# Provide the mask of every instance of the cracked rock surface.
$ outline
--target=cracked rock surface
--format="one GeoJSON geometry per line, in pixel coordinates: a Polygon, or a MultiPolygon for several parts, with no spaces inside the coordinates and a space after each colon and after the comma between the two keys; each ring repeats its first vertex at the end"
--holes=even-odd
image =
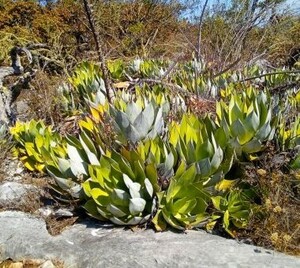
{"type": "Polygon", "coordinates": [[[2,184],[0,184],[0,208],[8,208],[14,206],[17,202],[19,206],[20,205],[24,205],[20,203],[26,202],[26,197],[29,193],[34,194],[38,194],[38,190],[34,186],[30,185],[26,185],[16,182],[6,182],[2,184]]]}
{"type": "Polygon", "coordinates": [[[289,256],[254,246],[239,243],[235,241],[208,234],[203,231],[189,231],[185,233],[176,233],[169,231],[161,233],[156,233],[151,230],[140,230],[134,231],[98,224],[92,221],[87,221],[83,223],[73,225],[57,236],[51,236],[47,231],[44,220],[22,212],[10,211],[0,212],[0,262],[8,258],[19,260],[24,258],[58,260],[63,262],[65,267],[83,267],[87,268],[102,267],[261,267],[300,267],[300,258],[289,256]]]}

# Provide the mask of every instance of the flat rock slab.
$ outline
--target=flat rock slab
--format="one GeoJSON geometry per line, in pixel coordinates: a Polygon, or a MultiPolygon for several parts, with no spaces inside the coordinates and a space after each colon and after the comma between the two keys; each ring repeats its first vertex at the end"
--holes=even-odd
{"type": "Polygon", "coordinates": [[[31,194],[37,194],[38,192],[37,188],[31,185],[27,185],[16,182],[4,182],[4,183],[0,185],[0,208],[8,208],[12,206],[17,207],[21,205],[25,205],[26,202],[30,201],[26,200],[26,196],[28,196],[31,194]]]}
{"type": "Polygon", "coordinates": [[[108,267],[215,267],[300,267],[300,258],[289,256],[249,245],[241,244],[235,241],[208,234],[203,231],[189,231],[185,234],[170,232],[156,233],[151,230],[139,230],[135,232],[121,228],[113,228],[88,222],[70,227],[61,234],[54,237],[48,234],[44,220],[19,212],[5,211],[0,213],[0,261],[9,258],[16,260],[21,260],[25,258],[59,260],[64,262],[65,267],[81,267],[85,268],[108,267]]]}

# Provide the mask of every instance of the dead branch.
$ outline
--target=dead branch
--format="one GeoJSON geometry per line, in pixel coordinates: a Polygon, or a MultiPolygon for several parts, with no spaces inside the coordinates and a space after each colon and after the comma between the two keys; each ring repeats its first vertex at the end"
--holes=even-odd
{"type": "Polygon", "coordinates": [[[105,56],[104,58],[104,53],[101,46],[101,40],[99,35],[95,27],[95,22],[92,10],[92,7],[88,0],[83,0],[84,7],[85,11],[89,24],[92,35],[95,43],[98,56],[100,62],[100,66],[106,90],[107,96],[108,101],[111,102],[114,97],[114,91],[112,85],[112,83],[106,63],[105,56]]]}
{"type": "Polygon", "coordinates": [[[13,103],[17,98],[22,90],[27,87],[29,83],[33,78],[35,76],[36,70],[32,69],[24,73],[24,67],[22,66],[20,56],[24,53],[26,54],[30,64],[32,60],[32,56],[29,50],[25,48],[16,47],[12,48],[10,53],[11,59],[11,67],[0,67],[0,122],[9,125],[13,125],[16,119],[11,107],[13,103]],[[9,76],[18,76],[18,80],[10,85],[3,87],[4,79],[9,76]]]}

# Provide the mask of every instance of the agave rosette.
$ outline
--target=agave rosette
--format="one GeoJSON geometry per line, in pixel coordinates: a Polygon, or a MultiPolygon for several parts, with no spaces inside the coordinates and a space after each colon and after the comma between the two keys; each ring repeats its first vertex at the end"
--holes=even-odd
{"type": "Polygon", "coordinates": [[[253,190],[247,189],[233,189],[222,195],[211,196],[211,199],[214,207],[217,211],[216,215],[221,214],[222,216],[223,228],[234,238],[234,234],[231,230],[233,227],[238,228],[244,228],[248,225],[251,215],[253,207],[251,203],[251,199],[253,198],[254,194],[253,190]]]}
{"type": "Polygon", "coordinates": [[[223,101],[217,102],[217,106],[216,110],[217,114],[217,122],[225,131],[230,139],[231,144],[239,156],[243,153],[249,154],[256,153],[262,150],[264,143],[273,138],[275,131],[275,127],[279,118],[273,114],[270,97],[262,91],[258,93],[253,88],[249,88],[244,92],[233,94],[228,105],[223,101]]]}
{"type": "Polygon", "coordinates": [[[188,168],[184,162],[182,162],[177,170],[176,174],[172,177],[168,189],[164,192],[158,192],[159,206],[157,213],[153,219],[154,224],[156,229],[160,231],[165,229],[167,223],[174,228],[181,230],[196,228],[205,226],[212,218],[207,212],[207,208],[210,201],[210,193],[204,188],[203,181],[199,180],[199,174],[197,174],[197,169],[195,164],[193,164],[188,168]]]}
{"type": "Polygon", "coordinates": [[[59,157],[64,157],[66,153],[65,145],[63,139],[59,134],[52,130],[51,126],[47,126],[41,121],[30,120],[32,121],[24,123],[23,122],[17,121],[14,127],[10,127],[10,132],[17,143],[14,149],[14,154],[21,160],[24,165],[28,170],[33,171],[44,172],[47,164],[52,164],[52,156],[59,157]]]}
{"type": "Polygon", "coordinates": [[[100,165],[89,165],[89,172],[90,178],[83,183],[83,188],[86,195],[89,199],[84,206],[88,213],[92,216],[101,220],[109,220],[118,225],[135,225],[144,223],[149,220],[155,208],[156,203],[155,198],[155,184],[157,184],[157,176],[155,170],[146,168],[136,154],[130,156],[136,158],[128,161],[125,157],[118,153],[113,151],[109,157],[101,156],[100,165]]]}
{"type": "Polygon", "coordinates": [[[85,181],[89,177],[88,172],[88,165],[99,165],[101,156],[104,152],[104,150],[101,146],[102,142],[98,130],[94,124],[93,121],[88,118],[79,122],[81,132],[79,135],[78,139],[70,135],[65,138],[66,144],[66,155],[63,157],[58,157],[52,156],[53,164],[47,166],[48,173],[55,179],[57,186],[54,187],[56,191],[62,194],[67,193],[74,198],[80,198],[81,190],[82,188],[81,183],[85,181]]]}
{"type": "Polygon", "coordinates": [[[131,101],[128,103],[119,106],[118,108],[111,106],[109,113],[112,118],[114,124],[115,130],[118,136],[118,141],[123,144],[125,144],[128,142],[134,144],[144,139],[149,138],[154,138],[162,133],[164,128],[163,108],[158,106],[154,101],[147,101],[146,99],[138,98],[137,101],[131,101]]]}
{"type": "Polygon", "coordinates": [[[233,163],[234,153],[232,149],[227,146],[227,138],[223,128],[217,128],[213,121],[207,117],[203,120],[200,119],[193,115],[184,115],[180,124],[174,122],[171,126],[170,131],[169,141],[177,150],[178,154],[188,165],[195,163],[197,168],[197,172],[202,180],[204,180],[207,187],[216,185],[230,169],[233,163]]]}

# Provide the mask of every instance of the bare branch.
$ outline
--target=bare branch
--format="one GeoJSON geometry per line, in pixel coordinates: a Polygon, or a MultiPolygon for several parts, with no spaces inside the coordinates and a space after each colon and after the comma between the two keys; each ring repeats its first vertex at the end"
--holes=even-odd
{"type": "Polygon", "coordinates": [[[205,12],[208,2],[208,0],[206,0],[202,9],[201,14],[199,19],[198,28],[198,35],[197,50],[196,52],[197,56],[197,60],[200,61],[201,59],[201,46],[202,30],[202,26],[205,12]]]}
{"type": "Polygon", "coordinates": [[[96,47],[97,52],[100,63],[100,67],[102,72],[104,82],[106,90],[107,96],[108,101],[111,102],[114,97],[114,91],[112,86],[112,82],[110,77],[108,68],[107,67],[106,62],[103,51],[101,46],[101,42],[100,37],[98,33],[95,28],[95,23],[92,11],[91,5],[88,0],[83,0],[84,7],[87,18],[89,22],[90,27],[96,47]]]}

